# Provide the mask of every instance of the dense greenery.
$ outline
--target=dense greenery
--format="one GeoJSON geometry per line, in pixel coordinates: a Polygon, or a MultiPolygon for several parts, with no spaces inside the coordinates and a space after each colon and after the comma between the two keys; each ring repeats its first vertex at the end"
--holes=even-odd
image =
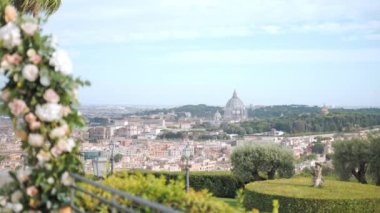
{"type": "Polygon", "coordinates": [[[177,114],[181,117],[185,117],[185,112],[190,112],[192,117],[199,117],[212,118],[216,112],[217,111],[218,111],[223,114],[223,109],[222,107],[212,106],[208,106],[204,104],[201,104],[197,105],[186,105],[178,107],[166,109],[159,109],[146,111],[138,113],[138,115],[151,115],[161,113],[167,114],[168,113],[173,112],[177,114]]]}
{"type": "MultiPolygon", "coordinates": [[[[106,185],[119,190],[125,191],[132,194],[182,211],[187,212],[213,213],[226,212],[237,212],[225,203],[212,196],[207,190],[195,191],[192,189],[187,193],[185,192],[183,179],[167,181],[165,177],[162,176],[158,178],[151,174],[144,175],[140,173],[133,174],[133,175],[126,173],[119,173],[100,182],[106,185]]],[[[110,212],[109,206],[102,204],[97,200],[92,199],[90,196],[79,193],[77,201],[85,212],[110,212]]],[[[88,190],[105,197],[110,198],[110,194],[94,187],[84,184],[82,186],[88,190]]],[[[129,206],[133,205],[130,201],[123,199],[116,199],[120,203],[129,206]]],[[[153,212],[142,206],[141,207],[134,205],[135,208],[140,208],[138,212],[153,212]]]]}
{"type": "Polygon", "coordinates": [[[334,213],[347,212],[363,212],[365,213],[380,212],[380,191],[377,186],[329,180],[326,180],[322,188],[311,187],[311,178],[293,178],[291,179],[284,179],[256,182],[246,185],[245,190],[244,205],[246,209],[258,208],[261,211],[271,212],[272,208],[272,201],[275,199],[279,200],[280,209],[278,210],[282,213],[295,212],[330,212],[334,213]]]}
{"type": "Polygon", "coordinates": [[[298,105],[279,105],[275,106],[268,106],[255,109],[248,109],[248,116],[253,118],[266,119],[281,117],[287,117],[296,116],[304,114],[320,114],[321,110],[321,108],[316,106],[298,105]]]}
{"type": "Polygon", "coordinates": [[[325,145],[322,143],[321,142],[316,142],[318,143],[314,143],[312,146],[312,153],[319,154],[323,154],[324,152],[325,145]]]}
{"type": "MultiPolygon", "coordinates": [[[[243,187],[243,183],[233,176],[233,174],[229,172],[217,171],[209,172],[191,172],[189,177],[190,179],[190,187],[198,191],[206,189],[210,192],[215,196],[219,197],[234,198],[237,190],[243,187]]],[[[185,172],[161,172],[139,171],[136,172],[141,172],[146,175],[147,174],[152,174],[157,177],[163,176],[166,177],[167,181],[174,180],[182,179],[185,172]]],[[[130,171],[130,175],[135,173],[130,171]]]]}
{"type": "Polygon", "coordinates": [[[369,175],[375,180],[377,185],[380,185],[380,138],[371,138],[368,140],[360,139],[356,139],[345,141],[338,141],[333,144],[334,152],[333,159],[333,163],[336,171],[338,175],[341,180],[349,180],[353,176],[361,183],[367,184],[367,176],[368,171],[370,171],[369,175]]]}
{"type": "Polygon", "coordinates": [[[287,117],[281,117],[275,118],[242,122],[240,125],[234,124],[223,125],[221,129],[230,134],[234,133],[237,134],[242,135],[255,133],[268,132],[274,129],[294,134],[295,133],[318,132],[349,132],[361,128],[365,128],[380,125],[380,113],[332,113],[326,116],[318,115],[307,115],[287,117]]]}
{"type": "Polygon", "coordinates": [[[292,151],[274,144],[246,144],[246,145],[238,147],[234,150],[231,156],[232,170],[233,174],[242,182],[247,183],[256,180],[274,179],[277,173],[280,177],[291,177],[294,172],[293,156],[292,151]],[[262,172],[267,176],[265,177],[261,176],[262,172]]]}

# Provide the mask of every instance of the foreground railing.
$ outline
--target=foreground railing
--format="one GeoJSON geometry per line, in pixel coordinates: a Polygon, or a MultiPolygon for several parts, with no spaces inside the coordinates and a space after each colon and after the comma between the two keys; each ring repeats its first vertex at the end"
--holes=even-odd
{"type": "Polygon", "coordinates": [[[111,194],[111,200],[110,200],[92,192],[82,188],[76,184],[71,187],[71,208],[76,212],[82,213],[83,212],[75,203],[75,199],[77,192],[84,193],[100,201],[101,203],[109,205],[112,213],[121,212],[141,212],[141,209],[149,209],[153,212],[174,213],[179,213],[179,211],[175,210],[154,202],[146,200],[140,197],[135,196],[130,194],[104,185],[94,181],[88,179],[76,174],[70,174],[74,179],[76,183],[82,182],[93,186],[101,189],[111,194]],[[136,208],[126,206],[121,204],[116,201],[117,197],[131,201],[136,204],[136,208]]]}

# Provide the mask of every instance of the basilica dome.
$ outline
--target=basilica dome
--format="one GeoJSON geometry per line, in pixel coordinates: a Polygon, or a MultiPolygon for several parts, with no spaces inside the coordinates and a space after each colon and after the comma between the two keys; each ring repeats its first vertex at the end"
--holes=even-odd
{"type": "Polygon", "coordinates": [[[237,95],[236,91],[234,91],[232,98],[228,101],[225,107],[224,119],[228,121],[233,121],[238,122],[247,118],[247,115],[244,103],[242,101],[237,95]]]}

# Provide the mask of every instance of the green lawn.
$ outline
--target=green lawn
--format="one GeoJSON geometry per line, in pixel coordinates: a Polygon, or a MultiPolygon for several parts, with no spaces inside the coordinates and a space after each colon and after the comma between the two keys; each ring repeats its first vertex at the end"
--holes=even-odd
{"type": "Polygon", "coordinates": [[[234,208],[238,208],[238,203],[236,199],[232,198],[218,198],[219,200],[224,202],[228,204],[229,205],[234,208]]]}
{"type": "Polygon", "coordinates": [[[280,179],[272,181],[255,182],[248,185],[248,188],[254,189],[257,192],[265,194],[279,195],[288,197],[305,198],[335,199],[374,199],[380,199],[380,187],[372,185],[367,184],[361,184],[353,182],[346,182],[333,180],[329,179],[325,179],[324,187],[318,188],[311,187],[312,183],[311,178],[307,178],[297,177],[298,178],[286,179],[280,179]]]}

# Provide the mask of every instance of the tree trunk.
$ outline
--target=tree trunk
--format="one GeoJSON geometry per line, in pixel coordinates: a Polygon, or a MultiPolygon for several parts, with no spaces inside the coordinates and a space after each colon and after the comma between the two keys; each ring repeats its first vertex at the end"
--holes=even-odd
{"type": "Polygon", "coordinates": [[[352,173],[354,176],[358,181],[359,182],[363,184],[367,184],[366,178],[365,174],[366,176],[366,165],[365,163],[361,163],[359,166],[359,170],[357,172],[354,168],[352,171],[352,173]]]}
{"type": "Polygon", "coordinates": [[[273,180],[275,176],[276,171],[277,170],[273,169],[267,172],[268,178],[269,180],[273,180]]]}

